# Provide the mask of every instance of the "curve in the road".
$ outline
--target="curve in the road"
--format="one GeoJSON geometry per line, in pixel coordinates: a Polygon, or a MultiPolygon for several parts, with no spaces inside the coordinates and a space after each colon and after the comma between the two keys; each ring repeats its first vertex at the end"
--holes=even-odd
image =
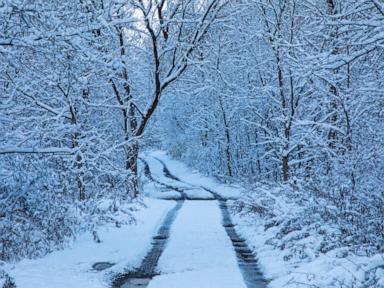
{"type": "Polygon", "coordinates": [[[178,177],[172,174],[169,170],[164,161],[156,157],[153,158],[155,159],[161,163],[163,167],[163,172],[166,177],[171,179],[177,181],[184,183],[186,182],[181,181],[178,177]]]}
{"type": "MultiPolygon", "coordinates": [[[[162,160],[156,157],[152,157],[155,159],[160,162],[163,167],[163,170],[164,176],[168,178],[193,187],[202,189],[208,192],[213,195],[215,199],[213,200],[222,200],[233,199],[231,198],[226,198],[221,195],[218,193],[202,185],[198,185],[198,186],[184,181],[179,178],[170,172],[170,171],[166,165],[166,163],[162,160]]],[[[195,199],[190,199],[193,200],[195,199]]],[[[205,199],[200,199],[203,200],[205,199]]]]}
{"type": "MultiPolygon", "coordinates": [[[[188,188],[183,188],[167,184],[158,180],[154,178],[151,172],[148,162],[144,158],[139,158],[144,165],[144,174],[149,180],[158,184],[170,190],[178,191],[181,195],[181,199],[186,200],[217,200],[220,195],[215,195],[215,193],[204,187],[200,186],[193,185],[189,183],[184,182],[170,172],[164,162],[160,159],[153,157],[162,164],[164,176],[175,181],[182,183],[194,188],[201,188],[215,196],[211,198],[191,196],[184,192],[188,188]]],[[[175,199],[171,197],[161,199],[168,200],[179,200],[180,198],[175,199]]]]}
{"type": "MultiPolygon", "coordinates": [[[[141,158],[139,158],[142,162],[144,166],[144,174],[149,180],[158,184],[170,190],[173,190],[180,193],[181,194],[181,198],[184,200],[187,198],[185,192],[184,194],[184,189],[164,183],[154,178],[152,174],[148,163],[145,159],[141,158]]],[[[168,200],[180,200],[178,199],[169,199],[168,197],[168,200]]]]}

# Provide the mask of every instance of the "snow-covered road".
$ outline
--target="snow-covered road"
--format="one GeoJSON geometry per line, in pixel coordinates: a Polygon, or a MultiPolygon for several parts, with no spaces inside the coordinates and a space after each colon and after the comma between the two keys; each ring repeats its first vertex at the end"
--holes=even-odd
{"type": "MultiPolygon", "coordinates": [[[[193,287],[261,288],[266,287],[266,283],[258,268],[255,256],[246,243],[237,233],[232,222],[226,200],[238,197],[239,189],[218,183],[197,173],[192,171],[181,163],[170,159],[163,152],[152,152],[143,159],[147,176],[151,184],[155,183],[160,186],[159,192],[149,196],[165,199],[184,199],[184,204],[173,223],[167,243],[157,264],[154,276],[149,283],[148,287],[152,288],[193,287]]],[[[152,192],[157,189],[147,189],[152,192]]],[[[125,287],[138,287],[136,286],[120,286],[125,287]]]]}
{"type": "Polygon", "coordinates": [[[160,259],[158,266],[158,270],[161,274],[153,278],[148,287],[153,288],[186,288],[190,287],[209,288],[215,287],[228,288],[240,288],[245,287],[241,273],[238,267],[235,252],[223,226],[221,224],[221,213],[216,201],[198,201],[186,201],[171,229],[171,236],[168,245],[160,259]]]}
{"type": "Polygon", "coordinates": [[[89,233],[81,234],[70,248],[51,253],[40,259],[20,261],[14,265],[8,265],[4,268],[14,279],[18,288],[49,288],[72,287],[97,288],[132,288],[136,287],[165,288],[260,288],[267,287],[258,269],[255,257],[243,238],[238,235],[233,225],[226,200],[236,198],[240,192],[240,188],[221,184],[190,169],[180,162],[171,160],[163,152],[154,152],[142,158],[144,175],[147,180],[143,189],[147,193],[142,200],[147,208],[131,212],[136,217],[137,225],[126,225],[119,227],[111,223],[97,228],[102,243],[95,243],[89,233]],[[109,263],[102,271],[95,269],[95,263],[109,263]]]}

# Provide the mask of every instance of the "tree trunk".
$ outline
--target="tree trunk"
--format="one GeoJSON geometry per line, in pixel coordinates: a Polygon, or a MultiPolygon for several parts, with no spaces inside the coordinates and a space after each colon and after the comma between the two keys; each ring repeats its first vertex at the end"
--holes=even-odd
{"type": "Polygon", "coordinates": [[[131,174],[129,177],[128,184],[128,188],[131,194],[132,199],[137,197],[139,193],[138,180],[138,164],[137,166],[139,151],[139,146],[136,140],[133,143],[128,146],[127,156],[126,163],[126,168],[131,174]]]}
{"type": "Polygon", "coordinates": [[[76,165],[78,170],[77,179],[78,186],[79,192],[79,199],[80,201],[84,201],[86,199],[85,194],[85,187],[82,177],[83,179],[83,174],[82,169],[83,165],[81,156],[78,154],[76,157],[76,165]]]}
{"type": "MultiPolygon", "coordinates": [[[[79,194],[79,199],[80,201],[84,201],[86,197],[85,196],[85,186],[83,180],[83,174],[84,176],[83,168],[84,162],[83,164],[83,159],[81,155],[78,150],[76,157],[75,166],[74,164],[76,171],[76,178],[79,194]]],[[[77,123],[78,125],[76,110],[74,106],[70,104],[69,106],[69,110],[71,114],[71,122],[75,130],[72,135],[72,147],[73,149],[78,148],[79,144],[80,133],[76,130],[78,130],[77,123]]]]}
{"type": "Polygon", "coordinates": [[[286,97],[284,91],[284,79],[281,64],[280,54],[279,50],[276,50],[277,73],[277,76],[280,94],[281,102],[281,111],[285,119],[284,138],[285,143],[281,160],[282,160],[282,166],[283,182],[287,182],[289,179],[289,156],[288,151],[290,144],[290,124],[288,114],[286,101],[286,97]]]}
{"type": "Polygon", "coordinates": [[[226,154],[226,164],[229,177],[232,177],[233,175],[232,167],[231,146],[231,141],[230,132],[229,128],[228,123],[226,112],[224,108],[221,95],[219,97],[219,102],[223,118],[224,129],[225,129],[226,146],[225,150],[226,154]]]}
{"type": "MultiPolygon", "coordinates": [[[[337,118],[338,107],[337,103],[338,91],[336,86],[332,83],[331,82],[329,89],[332,98],[330,102],[330,109],[333,113],[330,120],[331,124],[335,126],[337,125],[338,117],[337,118]]],[[[329,147],[333,149],[335,149],[337,145],[336,146],[337,138],[337,133],[334,129],[330,129],[329,134],[328,132],[329,147]]],[[[328,9],[328,13],[331,17],[336,14],[337,14],[337,12],[334,0],[327,0],[328,9]]],[[[332,30],[330,34],[330,36],[331,40],[339,38],[338,37],[338,32],[336,27],[336,30],[332,30]]],[[[338,47],[334,46],[331,51],[332,55],[337,55],[339,51],[338,52],[338,47]]],[[[338,71],[339,70],[335,69],[332,71],[333,75],[337,75],[338,71]]]]}
{"type": "MultiPolygon", "coordinates": [[[[83,168],[83,160],[79,152],[77,152],[75,164],[76,174],[76,180],[78,188],[79,195],[79,199],[80,201],[84,201],[86,197],[85,196],[85,186],[83,180],[83,174],[84,174],[82,170],[83,168]]],[[[72,135],[72,148],[74,149],[78,147],[78,143],[79,133],[75,131],[72,135]]]]}
{"type": "Polygon", "coordinates": [[[283,156],[282,159],[282,163],[283,177],[283,181],[286,182],[289,180],[289,161],[288,156],[283,156]]]}

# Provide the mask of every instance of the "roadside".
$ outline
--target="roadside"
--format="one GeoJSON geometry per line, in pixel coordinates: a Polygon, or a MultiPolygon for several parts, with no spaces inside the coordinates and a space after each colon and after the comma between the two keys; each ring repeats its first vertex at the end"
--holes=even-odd
{"type": "Polygon", "coordinates": [[[259,268],[269,281],[268,288],[297,288],[301,287],[342,288],[384,288],[384,253],[375,253],[368,255],[363,246],[358,250],[354,251],[346,244],[342,245],[343,241],[347,242],[338,226],[325,221],[323,215],[324,211],[317,211],[315,202],[301,191],[297,191],[285,186],[270,186],[259,184],[246,187],[241,187],[217,183],[214,179],[204,176],[190,168],[180,161],[172,160],[163,152],[156,151],[149,154],[165,162],[174,175],[183,181],[196,185],[200,183],[209,188],[225,195],[235,196],[238,200],[227,201],[236,230],[245,240],[257,256],[259,268]]]}
{"type": "MultiPolygon", "coordinates": [[[[55,252],[36,260],[25,260],[13,265],[7,264],[2,267],[16,282],[18,288],[53,288],[75,287],[102,288],[109,287],[116,275],[137,269],[153,249],[153,239],[167,214],[177,202],[162,199],[186,200],[186,205],[175,220],[173,230],[168,226],[166,235],[158,240],[169,238],[168,247],[155,255],[156,259],[151,268],[149,287],[180,287],[178,283],[201,282],[199,287],[219,287],[242,288],[241,275],[236,263],[236,257],[244,278],[244,268],[238,258],[256,255],[257,267],[269,281],[268,288],[296,288],[305,287],[338,288],[384,288],[384,254],[366,254],[364,248],[354,251],[346,245],[341,245],[343,236],[338,226],[325,221],[314,200],[286,186],[274,187],[260,184],[246,187],[222,184],[191,169],[180,161],[172,160],[163,152],[156,151],[142,154],[151,175],[143,184],[146,195],[157,199],[143,198],[144,208],[137,203],[126,206],[137,220],[137,224],[118,227],[112,224],[100,227],[97,232],[102,243],[96,243],[89,232],[78,238],[70,249],[55,252]],[[220,225],[219,210],[224,214],[230,212],[232,223],[220,225]],[[219,199],[233,199],[225,201],[219,199]]],[[[254,260],[247,264],[252,269],[251,273],[256,273],[254,260]]]]}
{"type": "Polygon", "coordinates": [[[31,260],[25,259],[15,264],[5,264],[4,270],[14,279],[17,288],[64,288],[73,287],[104,288],[109,286],[114,275],[128,269],[139,266],[151,245],[152,237],[167,212],[175,205],[175,201],[168,201],[146,198],[141,201],[145,207],[140,204],[129,204],[132,209],[131,213],[137,221],[131,225],[124,225],[120,227],[110,224],[99,227],[98,233],[101,243],[95,242],[91,233],[85,233],[76,239],[70,248],[53,252],[41,258],[31,260]],[[108,268],[100,272],[96,269],[108,268]],[[93,267],[97,263],[101,264],[93,267]]]}
{"type": "Polygon", "coordinates": [[[367,252],[368,248],[363,245],[355,248],[348,245],[348,237],[337,224],[324,219],[325,211],[315,208],[319,206],[311,198],[299,191],[295,191],[287,187],[272,187],[260,185],[255,185],[237,201],[232,203],[234,221],[237,225],[237,229],[242,237],[246,238],[254,250],[258,254],[260,266],[266,277],[273,280],[269,284],[269,288],[291,288],[310,287],[333,288],[384,288],[384,254],[367,252]]]}

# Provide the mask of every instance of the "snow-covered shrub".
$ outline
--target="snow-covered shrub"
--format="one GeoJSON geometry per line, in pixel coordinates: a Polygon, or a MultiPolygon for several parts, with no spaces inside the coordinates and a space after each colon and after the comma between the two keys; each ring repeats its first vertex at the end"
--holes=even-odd
{"type": "Polygon", "coordinates": [[[381,235],[380,225],[382,225],[383,214],[373,205],[370,211],[361,211],[359,205],[351,200],[347,210],[340,209],[333,199],[323,198],[318,195],[299,189],[293,189],[288,186],[261,185],[251,185],[239,200],[234,202],[232,206],[233,213],[239,218],[238,222],[246,226],[242,231],[246,236],[256,234],[258,239],[255,248],[260,254],[261,264],[268,266],[264,261],[283,263],[285,272],[274,280],[271,287],[280,287],[284,284],[288,287],[299,287],[296,285],[313,285],[313,287],[341,287],[378,288],[384,287],[383,269],[384,265],[384,239],[381,235]],[[274,255],[274,259],[264,260],[265,255],[269,256],[274,255]]]}
{"type": "Polygon", "coordinates": [[[16,288],[16,286],[13,279],[6,273],[0,269],[0,288],[16,288]]]}
{"type": "Polygon", "coordinates": [[[0,187],[0,209],[1,213],[0,218],[0,260],[9,260],[18,259],[24,257],[33,257],[42,255],[50,251],[56,246],[60,245],[64,239],[73,237],[81,220],[74,209],[71,192],[67,191],[65,186],[61,186],[61,182],[58,175],[54,170],[44,169],[36,169],[37,165],[31,165],[35,167],[31,171],[25,163],[19,163],[23,168],[19,167],[17,162],[14,162],[15,169],[11,176],[3,178],[0,187]]]}
{"type": "Polygon", "coordinates": [[[6,261],[27,258],[39,257],[56,249],[62,248],[75,238],[81,231],[93,231],[96,225],[108,222],[131,223],[133,220],[129,209],[125,206],[131,202],[124,186],[125,173],[109,173],[106,168],[101,175],[96,170],[88,169],[94,173],[84,177],[86,185],[86,200],[79,199],[79,190],[77,185],[76,170],[71,169],[71,165],[66,166],[67,159],[62,157],[40,157],[33,155],[20,157],[4,156],[0,157],[2,172],[0,176],[0,260],[6,261]]]}

